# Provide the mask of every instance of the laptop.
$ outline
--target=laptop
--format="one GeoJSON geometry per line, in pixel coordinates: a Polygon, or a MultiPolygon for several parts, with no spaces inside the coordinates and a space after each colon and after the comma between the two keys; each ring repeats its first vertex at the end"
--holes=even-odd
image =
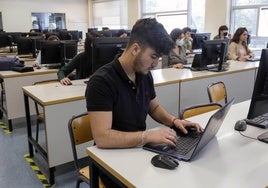
{"type": "MultiPolygon", "coordinates": [[[[196,141],[195,146],[194,144],[187,154],[183,154],[175,148],[174,147],[170,147],[166,145],[155,144],[151,144],[149,143],[143,146],[143,149],[158,153],[167,155],[176,158],[180,160],[188,161],[192,160],[201,149],[207,145],[212,138],[214,138],[222,124],[230,108],[234,101],[234,98],[227,103],[220,109],[213,114],[210,118],[205,128],[203,133],[199,133],[199,136],[193,136],[188,133],[189,134],[182,136],[185,137],[189,137],[186,139],[192,139],[196,141]]],[[[177,132],[179,142],[180,142],[180,138],[182,138],[181,134],[177,132]]],[[[187,143],[187,144],[182,147],[186,148],[191,146],[191,145],[187,143]]]]}

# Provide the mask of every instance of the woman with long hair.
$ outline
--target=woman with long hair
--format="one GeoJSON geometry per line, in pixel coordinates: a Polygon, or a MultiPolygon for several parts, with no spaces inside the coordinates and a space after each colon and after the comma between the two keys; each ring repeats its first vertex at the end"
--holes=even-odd
{"type": "Polygon", "coordinates": [[[239,27],[235,32],[232,39],[231,40],[228,50],[228,59],[230,60],[243,61],[247,61],[248,59],[253,57],[253,52],[249,49],[247,44],[248,30],[244,27],[239,27]]]}

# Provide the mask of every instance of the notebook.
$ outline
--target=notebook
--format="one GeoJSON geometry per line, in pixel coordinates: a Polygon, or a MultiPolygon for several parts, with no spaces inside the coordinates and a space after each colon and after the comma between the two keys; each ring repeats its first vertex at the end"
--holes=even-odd
{"type": "MultiPolygon", "coordinates": [[[[220,109],[213,114],[208,121],[203,133],[200,136],[198,141],[197,142],[190,151],[186,154],[179,153],[174,147],[168,147],[167,145],[151,144],[149,143],[143,146],[143,149],[158,153],[164,154],[178,159],[181,160],[187,161],[192,160],[201,149],[207,145],[212,138],[216,135],[224,120],[230,108],[234,101],[234,99],[232,99],[220,109]]],[[[183,147],[187,147],[190,145],[188,144],[183,147]]],[[[197,139],[192,137],[188,139],[197,139]]],[[[180,136],[179,134],[178,137],[180,136]]]]}

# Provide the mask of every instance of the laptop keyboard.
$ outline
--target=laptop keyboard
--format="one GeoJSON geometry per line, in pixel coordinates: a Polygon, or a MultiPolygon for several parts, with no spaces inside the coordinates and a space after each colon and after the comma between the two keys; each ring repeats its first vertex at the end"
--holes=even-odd
{"type": "Polygon", "coordinates": [[[263,114],[252,119],[246,119],[246,122],[251,125],[257,126],[263,128],[268,128],[268,113],[264,113],[266,114],[263,114]]]}
{"type": "Polygon", "coordinates": [[[189,151],[191,151],[196,144],[197,144],[201,137],[202,133],[198,132],[189,132],[187,135],[183,136],[178,136],[177,142],[176,145],[175,151],[182,155],[186,155],[189,151]]]}

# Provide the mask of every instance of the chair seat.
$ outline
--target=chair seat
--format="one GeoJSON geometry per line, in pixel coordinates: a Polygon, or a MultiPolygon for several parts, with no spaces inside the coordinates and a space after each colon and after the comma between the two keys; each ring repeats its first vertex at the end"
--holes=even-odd
{"type": "Polygon", "coordinates": [[[89,166],[87,166],[79,170],[79,173],[85,177],[85,178],[89,179],[90,176],[89,173],[90,175],[89,166]]]}
{"type": "MultiPolygon", "coordinates": [[[[87,166],[79,170],[79,173],[86,178],[89,179],[90,175],[90,173],[89,166],[87,166]]],[[[105,188],[105,187],[102,182],[100,178],[99,179],[99,188],[105,188]]]]}

